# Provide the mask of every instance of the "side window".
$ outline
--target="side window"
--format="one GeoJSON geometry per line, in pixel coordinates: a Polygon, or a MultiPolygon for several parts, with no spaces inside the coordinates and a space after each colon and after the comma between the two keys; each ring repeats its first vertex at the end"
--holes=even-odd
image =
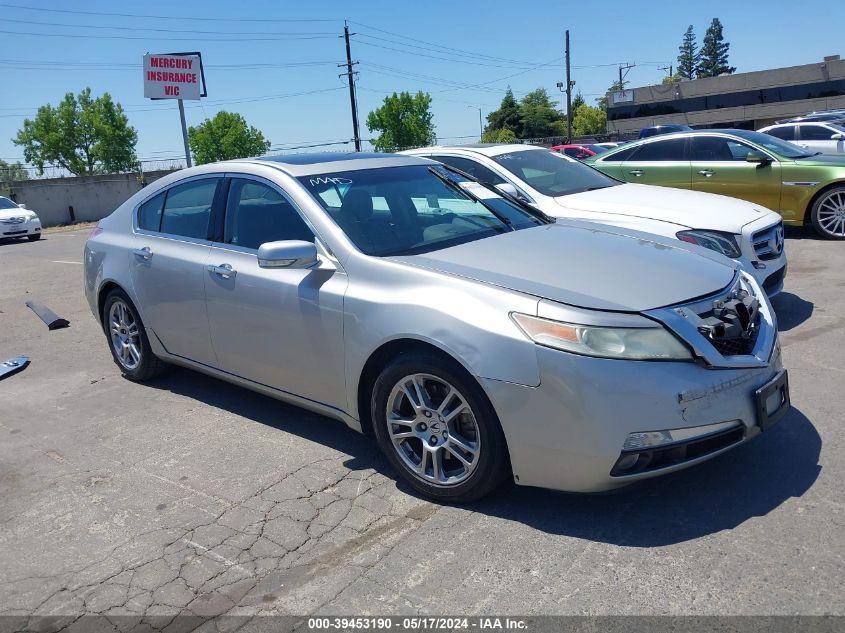
{"type": "Polygon", "coordinates": [[[637,148],[637,146],[629,147],[619,151],[610,156],[606,156],[603,158],[599,158],[604,162],[624,162],[630,158],[637,148]]]}
{"type": "Polygon", "coordinates": [[[685,150],[686,142],[686,138],[677,138],[651,142],[640,146],[638,150],[630,160],[637,162],[678,161],[682,161],[686,160],[685,150]]]}
{"type": "Polygon", "coordinates": [[[505,183],[507,181],[485,166],[473,160],[461,157],[436,155],[432,155],[431,158],[460,170],[472,176],[482,182],[494,185],[505,183]]]}
{"type": "Polygon", "coordinates": [[[831,137],[835,132],[821,125],[801,125],[799,127],[801,140],[831,140],[831,137]]]}
{"type": "Polygon", "coordinates": [[[176,186],[168,190],[162,215],[161,228],[162,233],[197,239],[208,239],[208,227],[212,204],[219,178],[199,180],[176,186]]]}
{"type": "MultiPolygon", "coordinates": [[[[691,138],[691,154],[693,162],[707,162],[732,161],[737,160],[733,146],[740,144],[722,137],[695,136],[691,138]]],[[[745,145],[745,152],[739,160],[744,160],[746,155],[750,149],[745,145]]]]}
{"type": "Polygon", "coordinates": [[[138,208],[138,219],[137,224],[140,229],[159,232],[161,223],[162,211],[165,198],[165,192],[162,192],[146,202],[138,208]]]}
{"type": "Polygon", "coordinates": [[[796,139],[795,130],[795,126],[790,125],[776,128],[769,130],[765,133],[777,138],[788,141],[792,141],[796,139]]]}
{"type": "Polygon", "coordinates": [[[585,152],[580,148],[569,147],[571,148],[564,148],[564,153],[568,156],[573,158],[577,158],[582,157],[585,152]]]}
{"type": "Polygon", "coordinates": [[[262,243],[283,240],[295,240],[314,241],[314,235],[291,203],[274,188],[256,181],[235,178],[231,180],[226,208],[224,232],[224,242],[230,244],[257,250],[262,243]]]}

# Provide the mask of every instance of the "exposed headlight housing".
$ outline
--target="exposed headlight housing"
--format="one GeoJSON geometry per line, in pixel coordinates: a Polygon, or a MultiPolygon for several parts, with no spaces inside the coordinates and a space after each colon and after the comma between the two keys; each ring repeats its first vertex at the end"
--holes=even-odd
{"type": "Polygon", "coordinates": [[[657,324],[653,327],[638,328],[626,327],[612,327],[572,324],[514,312],[510,316],[528,338],[540,345],[587,356],[616,359],[641,360],[692,360],[692,355],[689,349],[667,330],[657,324]]]}
{"type": "Polygon", "coordinates": [[[681,240],[690,243],[695,244],[720,253],[730,258],[740,258],[741,252],[734,234],[725,232],[706,230],[697,230],[695,229],[677,232],[676,237],[681,240]]]}

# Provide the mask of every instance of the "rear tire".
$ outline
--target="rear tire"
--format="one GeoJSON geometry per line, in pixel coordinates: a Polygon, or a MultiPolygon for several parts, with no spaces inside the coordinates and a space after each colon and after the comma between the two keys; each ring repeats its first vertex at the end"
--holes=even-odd
{"type": "Polygon", "coordinates": [[[41,235],[42,234],[39,233],[35,234],[26,236],[28,240],[32,242],[33,241],[37,241],[41,239],[41,235]]]}
{"type": "Polygon", "coordinates": [[[104,305],[102,317],[103,328],[114,361],[120,369],[123,376],[132,381],[141,382],[151,380],[164,374],[168,367],[166,363],[153,354],[141,319],[134,305],[125,292],[119,289],[114,289],[108,295],[104,305]]]}
{"type": "Polygon", "coordinates": [[[817,234],[826,239],[837,240],[845,240],[845,186],[836,186],[826,191],[813,203],[810,213],[810,219],[813,227],[817,234]]]}
{"type": "Polygon", "coordinates": [[[418,492],[438,502],[466,503],[479,499],[494,490],[510,472],[505,438],[495,411],[477,382],[457,363],[431,353],[415,352],[397,356],[383,370],[375,382],[371,396],[371,416],[374,432],[381,449],[402,478],[418,492]]]}

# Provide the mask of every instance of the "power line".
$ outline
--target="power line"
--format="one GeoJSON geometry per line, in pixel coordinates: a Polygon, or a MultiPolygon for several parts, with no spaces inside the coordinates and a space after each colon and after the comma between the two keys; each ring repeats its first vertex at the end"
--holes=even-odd
{"type": "MultiPolygon", "coordinates": [[[[0,30],[0,33],[12,35],[24,35],[40,37],[52,37],[119,40],[136,40],[183,41],[224,42],[243,43],[242,38],[218,38],[196,37],[174,37],[152,36],[104,35],[53,33],[40,33],[17,31],[0,30]]],[[[267,37],[251,37],[251,41],[294,41],[324,39],[334,38],[336,35],[313,35],[301,36],[289,35],[291,36],[267,37]]]]}
{"type": "Polygon", "coordinates": [[[48,26],[80,28],[132,31],[148,31],[168,33],[214,34],[225,35],[335,35],[331,32],[276,32],[258,31],[260,32],[240,31],[200,30],[186,29],[172,29],[149,27],[109,26],[105,25],[75,24],[48,22],[4,18],[4,22],[10,22],[40,26],[48,26]]]}
{"type": "Polygon", "coordinates": [[[56,13],[114,17],[145,18],[153,19],[224,22],[259,22],[263,23],[272,22],[288,23],[305,22],[339,22],[339,19],[325,19],[303,18],[299,19],[273,18],[240,18],[225,16],[216,17],[190,16],[182,17],[170,15],[157,15],[109,12],[103,12],[35,7],[6,3],[0,3],[0,7],[14,8],[23,10],[56,13]]]}

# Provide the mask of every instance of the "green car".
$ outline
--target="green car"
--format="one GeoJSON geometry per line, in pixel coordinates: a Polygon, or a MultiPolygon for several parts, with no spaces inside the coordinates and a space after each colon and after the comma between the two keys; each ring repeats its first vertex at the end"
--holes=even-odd
{"type": "Polygon", "coordinates": [[[818,154],[766,134],[742,130],[722,130],[715,129],[669,134],[627,144],[589,158],[585,162],[611,176],[627,182],[690,189],[740,198],[779,212],[785,224],[799,226],[810,223],[821,236],[831,239],[845,239],[845,157],[818,154]]]}

